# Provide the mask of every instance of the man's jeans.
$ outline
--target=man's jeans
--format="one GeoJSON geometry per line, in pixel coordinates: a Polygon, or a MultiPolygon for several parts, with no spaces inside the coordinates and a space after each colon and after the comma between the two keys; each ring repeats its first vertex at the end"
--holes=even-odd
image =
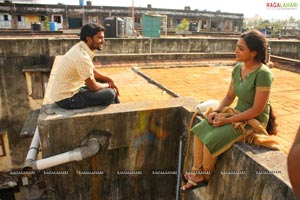
{"type": "Polygon", "coordinates": [[[79,92],[72,96],[72,97],[56,102],[60,107],[67,109],[78,109],[93,106],[105,106],[114,103],[120,103],[115,91],[113,89],[109,88],[101,89],[103,90],[93,92],[86,88],[87,87],[82,87],[79,92]]]}

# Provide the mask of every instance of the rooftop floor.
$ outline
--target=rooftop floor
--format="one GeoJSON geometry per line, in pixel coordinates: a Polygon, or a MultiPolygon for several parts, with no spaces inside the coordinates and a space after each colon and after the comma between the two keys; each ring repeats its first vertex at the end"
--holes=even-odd
{"type": "MultiPolygon", "coordinates": [[[[177,96],[192,96],[200,100],[199,102],[211,99],[221,100],[227,91],[232,71],[235,61],[233,60],[223,60],[221,61],[200,61],[182,62],[178,61],[174,62],[134,63],[133,62],[125,63],[112,63],[102,66],[96,63],[95,66],[103,73],[109,75],[115,79],[119,86],[121,102],[134,102],[173,98],[177,96]]],[[[293,141],[300,123],[300,87],[298,81],[300,78],[300,74],[276,68],[272,68],[274,79],[271,97],[272,106],[277,118],[278,127],[280,140],[287,151],[289,150],[293,141]]]]}

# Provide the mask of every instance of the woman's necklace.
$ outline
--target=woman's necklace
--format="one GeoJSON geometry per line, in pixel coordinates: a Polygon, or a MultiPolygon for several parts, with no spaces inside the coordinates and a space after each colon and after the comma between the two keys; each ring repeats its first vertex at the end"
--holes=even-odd
{"type": "Polygon", "coordinates": [[[241,70],[240,80],[242,81],[244,80],[254,71],[260,66],[260,63],[256,63],[250,67],[246,67],[244,64],[243,69],[244,70],[241,70]]]}
{"type": "Polygon", "coordinates": [[[260,66],[260,63],[256,63],[250,67],[246,67],[244,64],[244,68],[247,69],[248,69],[249,72],[252,72],[253,71],[260,66]]]}

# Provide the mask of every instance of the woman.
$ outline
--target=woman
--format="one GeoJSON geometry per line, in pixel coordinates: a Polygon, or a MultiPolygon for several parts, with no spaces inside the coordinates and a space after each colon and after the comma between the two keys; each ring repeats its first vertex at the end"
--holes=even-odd
{"type": "MultiPolygon", "coordinates": [[[[269,99],[273,77],[270,69],[266,66],[267,50],[267,43],[265,38],[259,31],[251,31],[243,33],[237,43],[235,51],[238,63],[233,70],[230,84],[227,93],[216,109],[206,117],[208,118],[203,120],[192,128],[190,132],[194,133],[194,143],[193,150],[194,162],[190,173],[183,175],[186,183],[181,189],[183,191],[194,189],[201,186],[206,186],[207,182],[214,170],[218,156],[230,148],[234,143],[243,139],[243,133],[235,131],[232,127],[232,123],[246,121],[255,118],[261,123],[264,128],[268,126],[267,131],[271,134],[275,130],[272,124],[274,120],[269,119],[269,116],[273,116],[271,112],[271,108],[269,103],[269,99]],[[238,97],[238,101],[235,108],[239,113],[229,117],[221,117],[218,113],[225,107],[230,106],[236,97],[238,97]],[[271,124],[268,124],[269,120],[271,124]]],[[[246,130],[251,129],[247,125],[246,130]]]]}

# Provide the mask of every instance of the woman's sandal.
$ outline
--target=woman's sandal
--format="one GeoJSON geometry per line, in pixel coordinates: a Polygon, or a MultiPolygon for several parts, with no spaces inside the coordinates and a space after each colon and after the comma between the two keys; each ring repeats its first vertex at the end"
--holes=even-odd
{"type": "Polygon", "coordinates": [[[208,182],[205,180],[204,180],[197,182],[190,180],[188,179],[190,178],[189,175],[185,176],[184,174],[182,177],[182,179],[185,184],[189,183],[192,186],[187,188],[185,185],[180,188],[181,192],[184,192],[196,189],[197,188],[204,187],[208,185],[208,182]]]}
{"type": "Polygon", "coordinates": [[[184,192],[196,189],[196,188],[205,187],[209,184],[208,183],[206,180],[199,181],[201,182],[196,182],[189,180],[188,179],[188,184],[189,182],[192,186],[187,188],[185,185],[181,187],[181,192],[184,192]]]}
{"type": "Polygon", "coordinates": [[[185,185],[187,183],[190,175],[188,174],[182,174],[182,178],[181,179],[184,183],[185,185]]]}

